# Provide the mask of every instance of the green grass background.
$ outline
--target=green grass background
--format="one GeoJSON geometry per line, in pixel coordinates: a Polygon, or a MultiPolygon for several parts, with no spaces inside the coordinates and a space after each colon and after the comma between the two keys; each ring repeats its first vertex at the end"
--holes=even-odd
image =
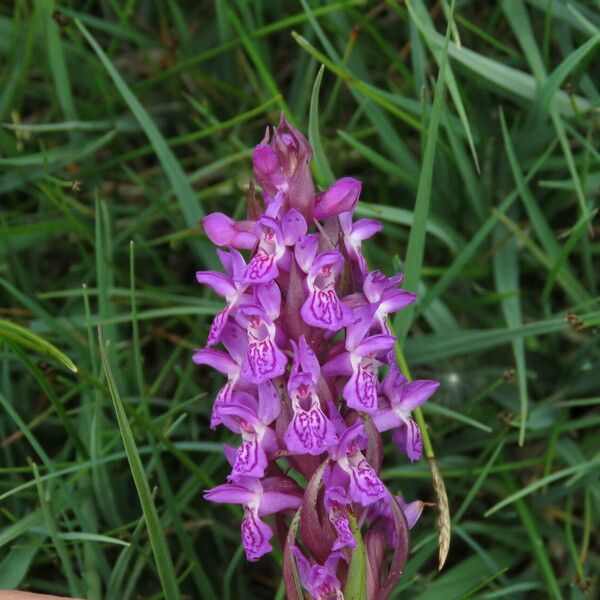
{"type": "MultiPolygon", "coordinates": [[[[315,175],[321,185],[346,174],[365,181],[358,214],[383,219],[384,231],[364,246],[371,266],[390,274],[401,268],[421,300],[394,322],[413,376],[440,379],[441,389],[423,411],[447,491],[452,519],[452,539],[446,568],[437,572],[437,512],[429,508],[413,532],[411,557],[394,598],[591,598],[598,594],[600,490],[599,228],[595,213],[600,189],[599,114],[599,0],[457,0],[453,15],[449,0],[332,1],[18,0],[0,5],[0,331],[0,589],[16,587],[100,599],[158,598],[243,599],[283,598],[279,552],[253,566],[245,562],[239,539],[240,509],[204,503],[201,490],[223,481],[228,470],[220,446],[234,436],[208,430],[209,409],[222,377],[191,364],[192,349],[203,344],[218,299],[195,284],[194,270],[216,267],[215,253],[198,226],[201,215],[217,210],[243,218],[251,149],[283,109],[316,147],[315,175]]],[[[412,464],[388,446],[383,474],[386,484],[409,499],[435,500],[427,462],[412,464]]]]}

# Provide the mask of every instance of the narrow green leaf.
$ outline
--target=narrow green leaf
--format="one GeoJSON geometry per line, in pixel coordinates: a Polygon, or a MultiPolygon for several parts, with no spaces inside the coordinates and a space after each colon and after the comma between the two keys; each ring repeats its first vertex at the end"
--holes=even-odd
{"type": "MultiPolygon", "coordinates": [[[[405,289],[416,292],[421,273],[425,246],[426,226],[429,215],[429,207],[430,203],[437,137],[443,103],[444,87],[446,68],[448,57],[448,48],[454,11],[455,0],[453,0],[451,7],[451,13],[447,29],[434,96],[429,127],[427,132],[426,141],[414,210],[414,219],[409,238],[405,263],[405,289]]],[[[414,305],[410,305],[397,314],[393,324],[400,343],[404,340],[411,324],[414,312],[414,305]]]]}
{"type": "Polygon", "coordinates": [[[180,600],[180,594],[173,564],[164,532],[150,489],[127,417],[110,366],[102,334],[101,325],[98,329],[99,346],[104,370],[122,438],[134,482],[141,505],[162,587],[166,598],[170,600],[180,600]]]}
{"type": "Polygon", "coordinates": [[[334,181],[335,177],[328,162],[321,142],[319,118],[319,95],[321,83],[325,66],[321,65],[314,83],[311,98],[309,116],[308,135],[310,144],[313,148],[315,163],[315,169],[317,173],[317,180],[326,186],[330,185],[334,181]]]}
{"type": "Polygon", "coordinates": [[[203,214],[200,204],[182,168],[157,127],[142,105],[132,92],[120,74],[116,69],[108,57],[80,20],[76,19],[75,23],[97,55],[112,79],[119,92],[149,139],[162,165],[166,175],[170,182],[188,227],[194,227],[198,225],[198,221],[203,214]]]}

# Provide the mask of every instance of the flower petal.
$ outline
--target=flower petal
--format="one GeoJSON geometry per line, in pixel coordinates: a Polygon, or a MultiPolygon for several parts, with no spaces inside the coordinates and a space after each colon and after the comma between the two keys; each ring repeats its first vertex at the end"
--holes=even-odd
{"type": "Polygon", "coordinates": [[[393,441],[401,451],[406,453],[409,459],[413,462],[420,459],[422,455],[423,447],[422,439],[418,425],[412,418],[408,417],[403,425],[394,431],[392,435],[392,439],[393,441]]]}
{"type": "Polygon", "coordinates": [[[287,358],[270,337],[268,337],[261,341],[253,342],[248,344],[245,360],[242,369],[244,376],[254,383],[258,384],[281,375],[284,373],[287,362],[287,358]]]}
{"type": "Polygon", "coordinates": [[[256,508],[245,507],[244,512],[244,518],[241,525],[242,540],[245,552],[248,560],[254,562],[266,554],[273,550],[269,540],[274,536],[271,528],[258,517],[256,508]]]}
{"type": "Polygon", "coordinates": [[[221,296],[226,297],[235,295],[237,291],[236,287],[233,283],[230,278],[223,274],[215,271],[198,271],[196,274],[196,280],[201,284],[208,286],[221,296]]]}
{"type": "Polygon", "coordinates": [[[346,177],[336,181],[324,192],[318,195],[314,211],[314,215],[316,219],[322,220],[346,211],[353,211],[359,197],[363,184],[359,181],[350,177],[346,177]]]}
{"type": "Polygon", "coordinates": [[[215,245],[222,246],[228,246],[243,249],[252,249],[257,242],[257,238],[254,232],[255,223],[251,221],[244,221],[236,222],[225,214],[216,212],[208,215],[202,219],[203,228],[207,236],[215,245]]]}
{"type": "Polygon", "coordinates": [[[255,435],[252,439],[245,440],[238,449],[232,471],[229,478],[234,481],[241,476],[250,476],[260,478],[264,476],[264,472],[268,464],[267,455],[255,435]]]}
{"type": "Polygon", "coordinates": [[[281,401],[279,395],[272,383],[269,381],[258,384],[258,394],[259,398],[258,417],[263,424],[268,425],[272,423],[279,415],[281,411],[281,401]]]}
{"type": "Polygon", "coordinates": [[[431,380],[417,380],[411,382],[404,388],[399,406],[405,410],[411,411],[420,406],[432,396],[440,385],[439,382],[431,380]]]}
{"type": "Polygon", "coordinates": [[[343,396],[348,406],[357,410],[369,413],[374,413],[377,409],[377,374],[373,367],[369,368],[365,368],[359,365],[343,389],[343,396]]]}
{"type": "Polygon", "coordinates": [[[301,310],[301,314],[304,321],[309,325],[333,331],[337,331],[348,324],[352,318],[352,311],[338,297],[334,289],[322,290],[316,289],[310,293],[301,310]]]}
{"type": "Polygon", "coordinates": [[[283,438],[289,451],[301,454],[319,455],[329,447],[337,443],[337,436],[333,425],[329,419],[325,416],[320,407],[318,399],[315,395],[308,411],[299,406],[294,406],[294,415],[283,438]]]}
{"type": "Polygon", "coordinates": [[[299,266],[305,273],[309,272],[313,264],[317,251],[319,240],[318,234],[308,234],[299,239],[295,246],[295,254],[296,260],[299,266]]]}
{"type": "Polygon", "coordinates": [[[205,348],[196,351],[192,358],[195,363],[201,365],[208,365],[226,375],[234,373],[239,369],[239,365],[226,353],[222,351],[205,348]]]}
{"type": "Polygon", "coordinates": [[[284,216],[282,220],[282,226],[283,240],[286,245],[294,245],[299,239],[307,234],[308,229],[306,221],[300,212],[292,208],[284,216]]]}
{"type": "Polygon", "coordinates": [[[209,490],[205,490],[204,497],[207,500],[218,503],[247,504],[251,503],[255,496],[255,492],[237,483],[225,483],[217,486],[209,490]]]}
{"type": "Polygon", "coordinates": [[[358,460],[354,459],[349,462],[350,467],[349,471],[350,477],[349,493],[353,501],[358,502],[364,506],[367,506],[389,495],[383,484],[373,469],[362,455],[358,453],[358,460]]]}

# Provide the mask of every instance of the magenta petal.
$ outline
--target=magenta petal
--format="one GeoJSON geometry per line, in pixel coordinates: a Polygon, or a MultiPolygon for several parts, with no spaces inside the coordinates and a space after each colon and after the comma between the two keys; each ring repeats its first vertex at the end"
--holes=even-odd
{"type": "Polygon", "coordinates": [[[348,406],[357,410],[369,413],[374,413],[377,409],[377,376],[373,368],[364,368],[359,366],[345,385],[343,389],[343,396],[348,406]]]}
{"type": "Polygon", "coordinates": [[[300,454],[304,454],[319,455],[329,447],[337,443],[337,437],[332,423],[324,414],[320,408],[318,399],[315,396],[309,409],[305,410],[298,406],[294,406],[294,416],[287,429],[284,438],[288,450],[300,454]]]}
{"type": "Polygon", "coordinates": [[[209,332],[207,339],[207,346],[211,346],[217,343],[221,340],[221,336],[224,329],[228,321],[229,314],[231,313],[232,308],[229,304],[225,309],[217,314],[213,320],[209,332]]]}
{"type": "Polygon", "coordinates": [[[204,498],[207,500],[218,503],[247,504],[253,501],[255,494],[254,492],[243,486],[236,483],[224,483],[204,492],[204,498]]]}
{"type": "Polygon", "coordinates": [[[302,237],[295,245],[295,254],[296,260],[301,270],[308,274],[312,266],[318,249],[319,237],[317,234],[309,234],[302,237]]]}
{"type": "Polygon", "coordinates": [[[259,404],[258,413],[258,418],[263,424],[268,425],[274,421],[279,415],[281,411],[281,401],[279,395],[272,383],[269,380],[258,385],[259,404]]]}
{"type": "Polygon", "coordinates": [[[382,229],[382,222],[372,219],[361,219],[353,223],[352,230],[352,239],[361,241],[366,239],[381,231],[382,229]]]}
{"type": "Polygon", "coordinates": [[[256,291],[258,299],[260,303],[271,320],[275,320],[279,315],[281,308],[281,292],[277,284],[273,280],[271,282],[257,286],[256,291]]]}
{"type": "Polygon", "coordinates": [[[418,380],[408,383],[402,392],[402,397],[398,405],[404,410],[411,411],[420,406],[431,397],[440,385],[439,382],[431,380],[418,380]]]}
{"type": "Polygon", "coordinates": [[[384,432],[398,427],[403,423],[395,413],[392,408],[379,409],[378,412],[371,416],[376,427],[379,432],[384,432]]]}
{"type": "Polygon", "coordinates": [[[352,319],[352,312],[338,297],[334,289],[330,289],[324,290],[317,289],[310,293],[301,310],[301,314],[305,322],[309,325],[333,331],[337,331],[348,324],[352,319]]]}
{"type": "Polygon", "coordinates": [[[259,248],[250,261],[244,274],[243,280],[247,283],[266,283],[276,278],[279,274],[277,263],[276,255],[267,253],[264,249],[259,248]]]}
{"type": "Polygon", "coordinates": [[[365,356],[391,349],[394,345],[396,341],[396,337],[389,335],[382,334],[369,337],[359,344],[355,351],[358,356],[365,356]]]}
{"type": "Polygon", "coordinates": [[[269,337],[261,341],[249,343],[245,360],[242,369],[244,376],[254,383],[258,384],[284,374],[287,358],[269,337]]]}
{"type": "Polygon", "coordinates": [[[199,349],[193,356],[193,361],[197,364],[203,364],[208,365],[226,375],[228,375],[236,372],[239,366],[228,354],[219,350],[207,349],[199,349]]]}
{"type": "Polygon", "coordinates": [[[402,290],[398,290],[386,295],[380,305],[380,310],[387,314],[396,312],[413,303],[416,299],[418,295],[402,290]]]}
{"type": "Polygon", "coordinates": [[[371,325],[374,313],[373,307],[368,304],[357,307],[353,309],[353,317],[347,328],[346,335],[346,348],[351,351],[355,349],[363,340],[368,333],[371,325]]]}
{"type": "Polygon", "coordinates": [[[235,460],[230,477],[233,480],[241,476],[250,476],[260,478],[263,476],[268,463],[267,457],[263,449],[256,436],[251,439],[244,441],[237,451],[235,460]]]}
{"type": "Polygon", "coordinates": [[[237,289],[229,277],[221,273],[213,271],[198,271],[196,274],[196,280],[200,283],[208,286],[221,296],[225,297],[235,295],[237,289]]]}
{"type": "Polygon", "coordinates": [[[421,459],[423,448],[422,440],[418,425],[412,418],[408,417],[403,425],[401,426],[393,432],[392,437],[393,441],[401,451],[406,453],[411,462],[421,459]]]}
{"type": "Polygon", "coordinates": [[[342,352],[327,362],[323,367],[322,371],[326,376],[347,375],[347,376],[351,375],[353,371],[349,352],[342,352]]]}
{"type": "Polygon", "coordinates": [[[314,215],[316,219],[323,220],[332,216],[348,211],[353,211],[359,197],[363,184],[359,181],[350,177],[345,177],[335,182],[324,192],[318,196],[314,211],[314,215]]]}
{"type": "Polygon", "coordinates": [[[227,246],[244,249],[252,249],[256,243],[257,239],[254,230],[255,223],[251,221],[245,221],[237,222],[222,213],[212,213],[203,218],[202,222],[204,230],[207,236],[215,245],[222,246],[227,246]]]}
{"type": "Polygon", "coordinates": [[[272,547],[269,541],[273,536],[271,528],[259,518],[255,508],[245,507],[244,512],[244,518],[241,525],[242,540],[246,555],[249,561],[255,561],[271,551],[272,547]]]}
{"type": "Polygon", "coordinates": [[[300,212],[294,209],[290,209],[285,215],[282,220],[282,226],[283,240],[286,245],[294,245],[299,239],[307,234],[308,229],[306,221],[300,212]]]}
{"type": "Polygon", "coordinates": [[[245,330],[235,323],[231,322],[227,322],[223,328],[220,337],[221,341],[229,353],[232,358],[236,363],[241,364],[247,348],[247,335],[245,330]]]}
{"type": "Polygon", "coordinates": [[[298,494],[285,493],[274,491],[264,491],[262,495],[259,510],[259,515],[264,516],[274,514],[285,510],[296,509],[302,504],[302,496],[298,494]]]}
{"type": "Polygon", "coordinates": [[[314,382],[317,381],[320,371],[320,366],[316,356],[309,344],[308,344],[304,335],[302,335],[299,340],[298,350],[299,354],[299,360],[303,371],[310,374],[314,382]]]}
{"type": "Polygon", "coordinates": [[[427,504],[421,500],[417,500],[407,504],[401,496],[396,496],[397,500],[404,513],[409,529],[412,529],[420,517],[424,508],[427,504]]]}
{"type": "Polygon", "coordinates": [[[367,506],[389,495],[381,481],[373,469],[362,455],[359,454],[359,460],[351,459],[349,472],[350,478],[349,492],[353,501],[358,502],[364,506],[367,506]]]}

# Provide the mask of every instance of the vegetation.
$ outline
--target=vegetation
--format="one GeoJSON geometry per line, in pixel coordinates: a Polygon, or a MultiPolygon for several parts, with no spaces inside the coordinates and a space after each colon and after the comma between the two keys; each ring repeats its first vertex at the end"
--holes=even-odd
{"type": "MultiPolygon", "coordinates": [[[[243,219],[253,148],[283,109],[318,149],[314,175],[323,186],[334,176],[351,175],[365,182],[358,213],[384,220],[384,231],[368,243],[368,262],[388,274],[402,269],[421,299],[394,322],[413,376],[443,382],[423,413],[449,501],[453,535],[445,568],[438,573],[437,510],[429,507],[413,531],[410,560],[394,598],[584,598],[598,593],[600,493],[600,373],[597,204],[600,187],[598,56],[600,19],[596,0],[457,0],[453,15],[449,0],[397,2],[302,0],[296,2],[112,0],[20,0],[0,6],[0,347],[0,586],[98,598],[283,598],[280,551],[251,566],[244,559],[239,536],[240,510],[203,501],[202,491],[224,480],[228,470],[221,447],[231,436],[208,428],[210,409],[222,379],[190,360],[222,302],[195,284],[194,272],[219,265],[198,221],[216,209],[243,219]]],[[[411,463],[387,447],[384,481],[408,499],[436,500],[427,461],[411,463]]]]}

